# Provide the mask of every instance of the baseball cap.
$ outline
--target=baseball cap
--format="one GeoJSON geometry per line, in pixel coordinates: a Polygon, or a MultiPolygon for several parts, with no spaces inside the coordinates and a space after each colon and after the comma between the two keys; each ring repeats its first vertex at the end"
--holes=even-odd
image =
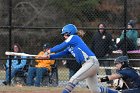
{"type": "Polygon", "coordinates": [[[51,47],[49,43],[47,43],[43,45],[43,49],[46,49],[51,47]]]}

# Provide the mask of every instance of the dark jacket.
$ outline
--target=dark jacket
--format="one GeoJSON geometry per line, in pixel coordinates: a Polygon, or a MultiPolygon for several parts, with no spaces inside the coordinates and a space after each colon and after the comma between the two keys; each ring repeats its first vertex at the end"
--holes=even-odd
{"type": "Polygon", "coordinates": [[[111,52],[110,48],[108,47],[112,46],[112,38],[111,34],[106,32],[102,33],[101,34],[98,30],[98,33],[97,31],[93,37],[92,47],[91,48],[92,50],[95,54],[97,58],[105,57],[106,54],[110,54],[111,52]]]}
{"type": "Polygon", "coordinates": [[[77,60],[67,60],[66,67],[75,71],[77,71],[83,66],[77,62],[75,61],[77,60]]]}

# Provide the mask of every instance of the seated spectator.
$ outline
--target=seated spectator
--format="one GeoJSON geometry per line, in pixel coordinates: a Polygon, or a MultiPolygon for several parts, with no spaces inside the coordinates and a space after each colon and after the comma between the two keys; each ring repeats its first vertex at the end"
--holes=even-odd
{"type": "MultiPolygon", "coordinates": [[[[11,66],[11,79],[13,79],[13,78],[17,72],[22,70],[22,67],[23,69],[26,64],[26,60],[27,61],[25,58],[27,57],[23,56],[19,57],[20,56],[11,56],[12,58],[11,63],[12,61],[11,66]]],[[[6,80],[2,83],[5,85],[6,85],[10,82],[9,79],[9,59],[8,59],[6,63],[6,80]]],[[[17,52],[21,53],[22,51],[22,50],[19,44],[15,43],[12,47],[12,49],[13,51],[19,53],[17,52]]],[[[9,58],[9,56],[7,57],[9,58]]]]}
{"type": "MultiPolygon", "coordinates": [[[[27,82],[26,80],[28,86],[35,86],[40,87],[42,80],[43,77],[45,73],[47,73],[51,71],[51,65],[54,64],[55,61],[53,60],[36,60],[37,64],[35,67],[29,67],[27,78],[27,82]]],[[[43,55],[44,55],[45,52],[50,48],[50,44],[46,43],[48,44],[44,44],[43,48],[43,52],[42,50],[38,55],[38,56],[43,55]]]]}
{"type": "Polygon", "coordinates": [[[117,45],[118,49],[122,50],[123,52],[125,50],[125,41],[126,43],[127,45],[127,51],[132,50],[136,50],[138,47],[137,43],[138,33],[136,30],[132,29],[133,28],[135,27],[135,23],[134,20],[130,20],[128,23],[127,28],[130,30],[126,30],[126,42],[125,40],[124,37],[124,30],[122,33],[120,37],[120,41],[117,45]]]}

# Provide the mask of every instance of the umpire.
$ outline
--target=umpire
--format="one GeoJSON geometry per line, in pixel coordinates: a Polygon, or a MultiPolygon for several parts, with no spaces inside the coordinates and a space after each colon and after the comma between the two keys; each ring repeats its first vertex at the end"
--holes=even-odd
{"type": "Polygon", "coordinates": [[[100,82],[106,82],[111,80],[123,78],[121,79],[123,80],[125,85],[127,88],[121,91],[123,92],[120,93],[140,93],[140,75],[138,71],[133,68],[129,65],[129,61],[127,56],[121,56],[117,58],[116,58],[114,62],[117,69],[117,72],[116,73],[109,76],[107,76],[103,78],[100,79],[100,82]]]}

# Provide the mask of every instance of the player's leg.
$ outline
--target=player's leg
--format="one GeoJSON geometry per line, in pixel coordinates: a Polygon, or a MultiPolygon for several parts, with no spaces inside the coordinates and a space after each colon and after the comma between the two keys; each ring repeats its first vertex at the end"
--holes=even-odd
{"type": "Polygon", "coordinates": [[[76,78],[78,77],[76,76],[79,76],[79,72],[80,71],[80,74],[82,72],[80,70],[83,69],[83,67],[82,67],[71,77],[67,85],[63,91],[61,92],[64,93],[69,93],[73,90],[76,85],[80,80],[76,78]]]}
{"type": "Polygon", "coordinates": [[[74,74],[70,80],[70,82],[74,82],[77,83],[77,81],[80,81],[92,76],[96,75],[98,71],[99,67],[99,64],[97,59],[91,59],[89,60],[83,64],[81,68],[74,74]]]}
{"type": "Polygon", "coordinates": [[[77,84],[74,84],[70,82],[69,81],[65,88],[62,92],[63,93],[69,93],[73,90],[76,85],[77,84]]]}
{"type": "Polygon", "coordinates": [[[96,75],[99,67],[98,59],[97,61],[96,57],[92,59],[91,59],[84,63],[80,69],[72,76],[68,84],[65,89],[64,89],[62,93],[70,93],[79,81],[83,80],[91,76],[96,75]]]}
{"type": "Polygon", "coordinates": [[[90,91],[92,92],[90,93],[100,93],[100,89],[98,85],[98,82],[97,75],[93,75],[95,76],[88,77],[86,80],[86,82],[90,91]]]}

